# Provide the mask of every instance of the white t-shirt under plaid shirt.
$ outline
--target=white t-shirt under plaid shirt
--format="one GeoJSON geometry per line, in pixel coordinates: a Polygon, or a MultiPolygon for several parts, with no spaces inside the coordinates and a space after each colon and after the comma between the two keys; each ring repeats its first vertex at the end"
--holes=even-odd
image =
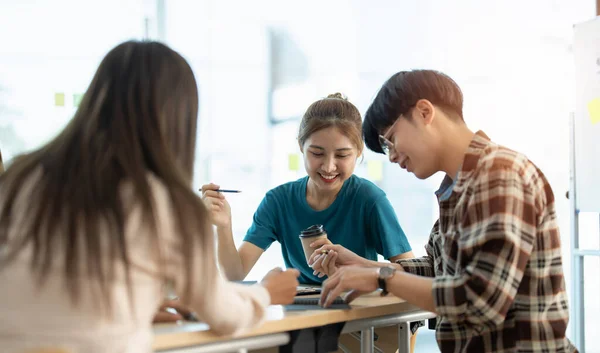
{"type": "Polygon", "coordinates": [[[433,296],[436,310],[439,315],[436,333],[438,344],[442,352],[573,352],[577,350],[565,336],[568,320],[568,305],[564,282],[559,229],[556,218],[554,198],[550,185],[540,170],[523,155],[491,142],[483,132],[477,132],[466,151],[461,169],[454,181],[447,176],[437,194],[441,216],[433,228],[426,248],[427,257],[398,261],[405,271],[422,276],[434,277],[433,296]]]}

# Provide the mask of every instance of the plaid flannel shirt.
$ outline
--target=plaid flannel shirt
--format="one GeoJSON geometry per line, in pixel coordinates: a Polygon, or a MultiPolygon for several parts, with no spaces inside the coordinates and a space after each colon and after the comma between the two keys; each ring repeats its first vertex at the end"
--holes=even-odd
{"type": "Polygon", "coordinates": [[[436,338],[442,352],[573,352],[577,350],[565,336],[569,315],[562,268],[560,237],[555,211],[554,198],[550,185],[540,170],[523,155],[493,143],[483,132],[477,132],[465,155],[462,166],[454,182],[446,176],[438,195],[440,217],[433,227],[426,249],[427,257],[397,261],[406,272],[433,278],[433,299],[439,316],[436,331],[436,338]],[[452,188],[444,194],[444,188],[452,188]]]}

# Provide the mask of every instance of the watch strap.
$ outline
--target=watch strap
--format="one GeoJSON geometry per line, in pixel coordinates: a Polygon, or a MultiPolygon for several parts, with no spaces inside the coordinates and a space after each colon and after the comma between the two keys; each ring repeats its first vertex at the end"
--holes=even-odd
{"type": "Polygon", "coordinates": [[[382,288],[381,296],[385,296],[388,294],[386,280],[383,278],[379,277],[378,280],[378,285],[381,290],[382,288]]]}

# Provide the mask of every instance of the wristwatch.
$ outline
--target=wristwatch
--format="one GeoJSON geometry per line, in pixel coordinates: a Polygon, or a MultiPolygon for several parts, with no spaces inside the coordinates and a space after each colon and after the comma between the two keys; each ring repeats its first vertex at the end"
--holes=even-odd
{"type": "Polygon", "coordinates": [[[382,289],[381,296],[385,296],[389,293],[387,290],[387,285],[386,281],[394,276],[396,270],[395,268],[386,266],[387,267],[383,267],[379,268],[378,285],[379,288],[382,289]]]}

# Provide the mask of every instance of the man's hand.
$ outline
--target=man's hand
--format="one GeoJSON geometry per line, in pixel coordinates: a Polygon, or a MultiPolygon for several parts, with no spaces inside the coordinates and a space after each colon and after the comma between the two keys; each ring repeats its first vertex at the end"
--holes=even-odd
{"type": "Polygon", "coordinates": [[[367,260],[359,256],[353,252],[340,245],[330,243],[323,245],[319,243],[323,239],[319,239],[310,246],[321,246],[315,250],[309,259],[308,263],[314,271],[314,274],[323,277],[324,275],[331,276],[342,266],[362,266],[366,265],[367,260]]]}
{"type": "Polygon", "coordinates": [[[378,284],[379,272],[378,268],[371,267],[349,266],[343,266],[323,283],[320,302],[323,307],[328,307],[343,291],[350,291],[344,299],[348,303],[352,301],[359,296],[363,294],[372,292],[378,289],[378,284]]]}
{"type": "Polygon", "coordinates": [[[316,275],[320,278],[326,275],[329,276],[333,275],[338,269],[339,267],[337,263],[338,253],[332,250],[331,251],[323,250],[318,250],[314,252],[320,252],[310,259],[314,261],[311,265],[314,271],[312,275],[316,275]]]}

